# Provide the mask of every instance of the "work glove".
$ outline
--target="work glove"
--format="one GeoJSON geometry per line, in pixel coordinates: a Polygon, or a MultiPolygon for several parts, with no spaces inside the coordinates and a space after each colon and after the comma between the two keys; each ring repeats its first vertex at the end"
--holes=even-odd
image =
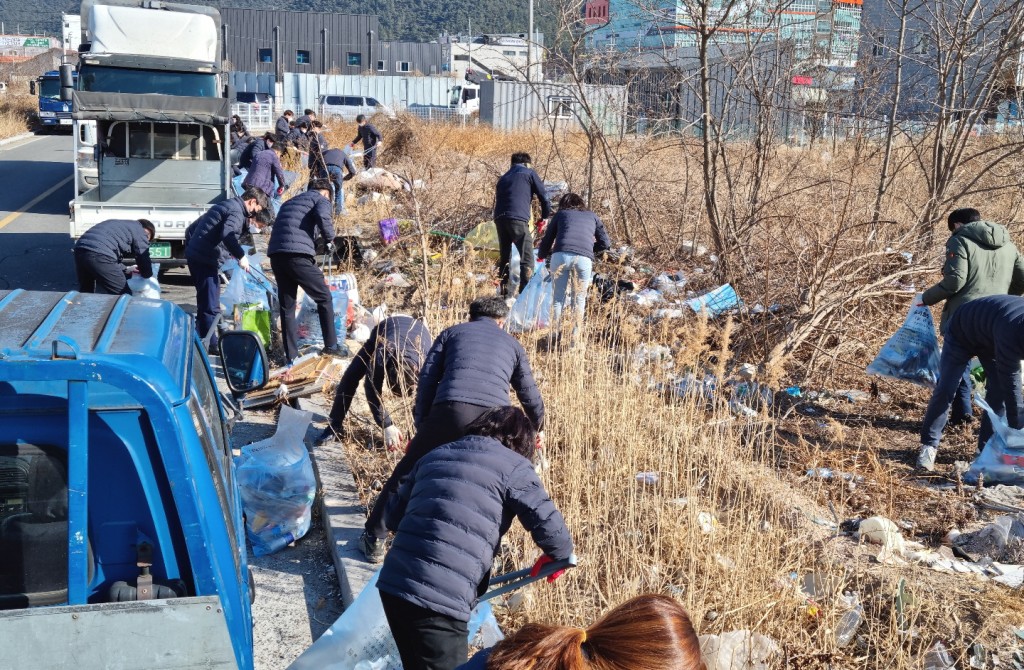
{"type": "MultiPolygon", "coordinates": [[[[550,556],[543,554],[536,562],[532,568],[530,574],[531,577],[537,577],[545,565],[555,562],[550,556]]],[[[547,583],[552,583],[562,575],[565,571],[564,569],[555,572],[546,577],[547,583]]]]}
{"type": "Polygon", "coordinates": [[[241,269],[246,272],[249,272],[250,266],[249,260],[248,260],[247,256],[243,256],[242,258],[238,260],[238,264],[241,269]]]}
{"type": "Polygon", "coordinates": [[[535,447],[537,449],[543,449],[545,445],[545,434],[543,430],[537,432],[536,436],[535,447]]]}
{"type": "Polygon", "coordinates": [[[276,191],[277,196],[281,197],[280,196],[284,193],[284,187],[278,187],[276,191]]]}
{"type": "Polygon", "coordinates": [[[327,252],[332,254],[335,250],[335,246],[333,242],[328,242],[325,247],[327,252]]]}
{"type": "Polygon", "coordinates": [[[536,236],[539,238],[543,236],[544,230],[547,224],[547,219],[539,219],[536,224],[536,236]]]}
{"type": "Polygon", "coordinates": [[[394,451],[397,450],[402,439],[401,431],[396,426],[392,425],[384,428],[384,440],[386,448],[390,451],[394,451]]]}

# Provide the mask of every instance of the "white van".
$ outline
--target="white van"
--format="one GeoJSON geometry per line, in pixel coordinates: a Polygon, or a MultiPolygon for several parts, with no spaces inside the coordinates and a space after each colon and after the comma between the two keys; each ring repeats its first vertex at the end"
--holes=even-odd
{"type": "Polygon", "coordinates": [[[355,95],[341,95],[329,94],[320,96],[318,103],[322,117],[339,117],[345,120],[354,120],[358,115],[362,114],[368,117],[379,112],[391,118],[395,117],[394,111],[374,98],[355,95]]]}

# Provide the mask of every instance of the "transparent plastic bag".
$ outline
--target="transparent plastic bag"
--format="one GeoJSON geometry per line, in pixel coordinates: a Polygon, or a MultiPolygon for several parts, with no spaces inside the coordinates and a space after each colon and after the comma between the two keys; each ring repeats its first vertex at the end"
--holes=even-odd
{"type": "Polygon", "coordinates": [[[867,373],[908,381],[929,388],[934,388],[938,376],[939,364],[939,348],[934,321],[929,307],[917,305],[922,301],[919,293],[914,299],[905,321],[898,331],[887,341],[871,364],[866,369],[867,373]]]}
{"type": "Polygon", "coordinates": [[[985,484],[1003,484],[1024,486],[1024,430],[1015,429],[1008,426],[1005,419],[996,414],[986,402],[979,397],[974,400],[987,413],[993,428],[993,433],[969,469],[963,476],[963,481],[974,485],[982,475],[985,484]]]}
{"type": "MultiPolygon", "coordinates": [[[[377,584],[379,570],[373,576],[354,601],[338,618],[332,626],[294,661],[288,670],[402,670],[400,657],[383,610],[377,584]]],[[[478,603],[470,615],[468,641],[475,646],[491,646],[504,638],[488,602],[478,603]]]]}
{"type": "Polygon", "coordinates": [[[523,292],[519,294],[507,318],[507,329],[511,332],[524,332],[549,327],[553,302],[553,284],[550,273],[543,264],[538,264],[537,269],[523,292]]]}
{"type": "Polygon", "coordinates": [[[310,528],[312,505],[316,492],[316,482],[311,460],[303,440],[313,414],[282,405],[276,433],[270,438],[243,447],[240,456],[236,458],[236,475],[246,517],[246,531],[256,557],[275,552],[305,535],[310,528]]]}
{"type": "Polygon", "coordinates": [[[138,298],[159,300],[161,297],[161,289],[155,273],[152,278],[144,278],[139,275],[133,274],[128,280],[128,286],[131,291],[133,296],[138,298]]]}

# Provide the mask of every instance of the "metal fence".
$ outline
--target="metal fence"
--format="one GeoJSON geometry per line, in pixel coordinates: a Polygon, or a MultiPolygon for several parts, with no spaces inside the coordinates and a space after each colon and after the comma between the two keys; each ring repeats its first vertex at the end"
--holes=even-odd
{"type": "Polygon", "coordinates": [[[231,108],[231,114],[238,116],[252,134],[262,133],[273,129],[277,118],[272,103],[232,103],[231,108]]]}
{"type": "Polygon", "coordinates": [[[462,126],[464,126],[477,123],[477,118],[466,114],[462,110],[451,108],[446,108],[427,106],[410,106],[406,111],[414,116],[429,122],[439,122],[456,124],[462,126]]]}

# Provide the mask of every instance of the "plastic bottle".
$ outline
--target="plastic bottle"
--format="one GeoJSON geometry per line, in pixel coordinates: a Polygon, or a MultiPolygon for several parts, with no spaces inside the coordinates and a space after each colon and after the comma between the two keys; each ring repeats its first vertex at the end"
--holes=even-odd
{"type": "Polygon", "coordinates": [[[836,642],[838,647],[844,647],[852,641],[858,629],[863,621],[863,607],[858,603],[856,607],[846,612],[841,618],[838,624],[836,634],[836,642]]]}
{"type": "Polygon", "coordinates": [[[955,670],[955,664],[949,652],[945,646],[941,641],[937,641],[925,654],[923,660],[923,666],[924,670],[955,670]]]}

